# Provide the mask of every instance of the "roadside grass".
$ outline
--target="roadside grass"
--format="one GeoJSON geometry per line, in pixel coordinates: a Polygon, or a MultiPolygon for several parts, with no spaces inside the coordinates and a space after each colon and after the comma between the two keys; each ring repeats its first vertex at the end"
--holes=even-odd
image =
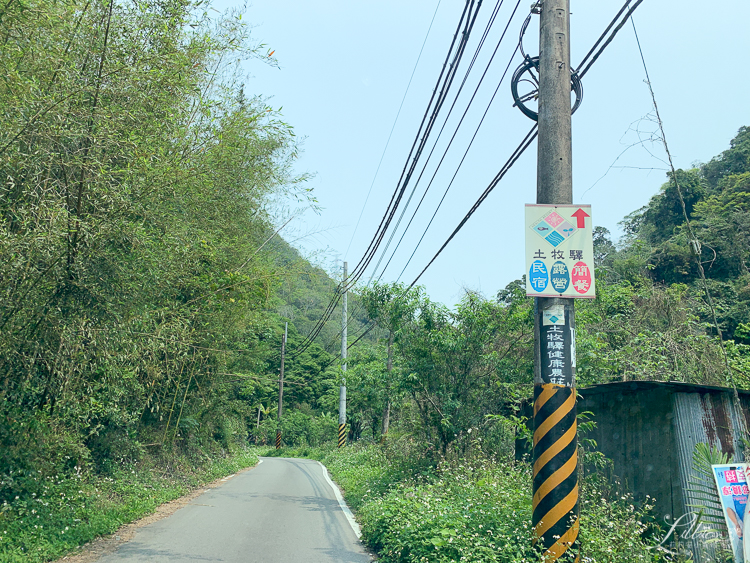
{"type": "MultiPolygon", "coordinates": [[[[541,554],[532,546],[531,513],[531,472],[528,463],[496,462],[482,457],[436,464],[420,458],[411,447],[402,443],[384,446],[355,444],[340,450],[334,447],[270,450],[264,454],[317,459],[327,467],[357,517],[362,529],[362,541],[377,553],[382,563],[433,563],[466,562],[538,563],[541,554]]],[[[666,560],[648,538],[656,526],[649,514],[650,506],[637,507],[628,494],[622,494],[597,475],[587,474],[581,485],[581,521],[582,561],[593,563],[661,562],[666,560]]]]}
{"type": "Polygon", "coordinates": [[[96,537],[114,532],[121,526],[151,513],[161,504],[175,499],[202,485],[258,463],[259,448],[240,449],[222,458],[208,460],[197,466],[184,457],[170,457],[162,461],[146,458],[136,464],[121,466],[106,476],[87,474],[74,474],[70,476],[16,476],[25,481],[26,496],[5,501],[0,508],[0,563],[36,563],[57,559],[96,537]]]}

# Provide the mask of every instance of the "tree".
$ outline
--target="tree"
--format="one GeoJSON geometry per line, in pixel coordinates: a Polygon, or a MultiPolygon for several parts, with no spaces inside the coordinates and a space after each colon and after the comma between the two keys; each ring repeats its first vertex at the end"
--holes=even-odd
{"type": "Polygon", "coordinates": [[[265,376],[269,337],[269,302],[283,273],[270,254],[258,253],[272,228],[272,198],[306,195],[290,166],[298,151],[293,131],[261,97],[239,96],[232,60],[270,60],[248,40],[249,29],[234,12],[212,19],[198,1],[154,0],[127,4],[106,0],[58,2],[9,2],[0,17],[0,62],[6,80],[0,84],[0,170],[0,416],[0,473],[33,467],[52,472],[79,465],[139,454],[139,442],[171,446],[192,436],[207,443],[220,438],[227,444],[244,439],[250,414],[248,380],[231,372],[240,365],[244,375],[265,376]]]}
{"type": "Polygon", "coordinates": [[[361,291],[362,304],[369,317],[383,330],[387,332],[387,349],[386,370],[383,385],[385,396],[385,402],[382,420],[382,440],[386,438],[389,430],[392,400],[392,393],[394,388],[393,371],[393,348],[403,329],[414,320],[415,313],[421,305],[421,288],[408,288],[404,285],[399,283],[381,284],[377,282],[361,291]]]}
{"type": "Polygon", "coordinates": [[[487,428],[487,415],[500,413],[509,414],[509,407],[518,385],[531,385],[533,325],[530,303],[520,282],[515,282],[502,291],[497,301],[488,300],[475,293],[467,293],[454,313],[435,303],[422,302],[418,321],[401,340],[399,345],[404,371],[401,384],[414,401],[422,421],[422,429],[428,441],[436,445],[445,456],[451,444],[458,441],[462,450],[466,448],[472,429],[487,428]]]}

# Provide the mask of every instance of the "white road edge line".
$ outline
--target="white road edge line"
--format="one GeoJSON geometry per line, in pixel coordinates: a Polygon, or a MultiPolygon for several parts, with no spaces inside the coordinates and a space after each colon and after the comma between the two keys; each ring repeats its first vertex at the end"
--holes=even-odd
{"type": "Polygon", "coordinates": [[[258,463],[256,464],[259,465],[262,463],[263,463],[264,460],[263,459],[259,459],[258,463]]]}
{"type": "Polygon", "coordinates": [[[327,469],[319,460],[318,463],[322,469],[326,480],[331,487],[342,511],[358,539],[361,538],[361,528],[354,518],[352,513],[342,496],[339,489],[330,477],[327,469]]]}

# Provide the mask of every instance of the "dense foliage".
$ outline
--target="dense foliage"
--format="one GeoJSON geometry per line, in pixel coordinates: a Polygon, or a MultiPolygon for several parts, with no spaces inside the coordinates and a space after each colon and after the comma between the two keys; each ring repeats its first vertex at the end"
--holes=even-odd
{"type": "MultiPolygon", "coordinates": [[[[188,466],[238,453],[248,442],[269,443],[280,428],[286,444],[318,446],[336,438],[339,368],[339,320],[329,322],[310,346],[302,346],[335,293],[336,281],[301,257],[276,231],[289,204],[316,205],[293,165],[299,149],[294,131],[260,95],[248,95],[240,74],[241,62],[274,65],[274,58],[252,39],[239,11],[216,16],[202,0],[149,0],[128,4],[102,0],[8,2],[0,11],[0,172],[0,523],[21,538],[9,550],[26,549],[29,526],[13,528],[45,495],[63,493],[74,510],[86,510],[85,491],[106,479],[123,479],[123,470],[183,459],[188,466]],[[278,422],[277,380],[284,323],[288,323],[284,419],[278,422]],[[69,494],[76,479],[89,484],[83,493],[69,494]]],[[[350,293],[349,341],[363,337],[351,351],[345,380],[349,388],[349,439],[389,442],[394,437],[422,445],[403,454],[364,448],[345,454],[337,471],[364,520],[367,540],[392,561],[458,560],[469,546],[508,561],[532,556],[527,531],[528,474],[512,462],[515,439],[525,431],[517,405],[531,394],[533,307],[520,279],[490,297],[470,292],[452,309],[431,301],[421,289],[383,283],[350,293]],[[500,521],[490,514],[492,505],[508,507],[500,521]],[[431,515],[412,522],[414,512],[431,515]]],[[[578,385],[621,380],[664,380],[750,387],[750,129],[743,126],[727,151],[705,164],[675,173],[647,205],[624,219],[625,238],[616,244],[602,227],[595,231],[598,299],[577,305],[578,385]],[[700,279],[693,235],[699,240],[706,285],[700,279]]],[[[643,553],[641,513],[619,502],[596,508],[599,489],[589,489],[589,525],[582,533],[593,549],[604,549],[615,533],[633,540],[632,553],[643,553]],[[619,523],[617,531],[605,530],[607,518],[619,523]]],[[[108,526],[93,527],[75,537],[82,541],[108,526]]],[[[60,514],[33,508],[50,523],[60,514]]],[[[60,552],[42,547],[40,558],[60,552]]]]}
{"type": "Polygon", "coordinates": [[[598,340],[589,349],[594,359],[606,359],[614,368],[612,376],[622,379],[655,379],[750,387],[750,326],[750,275],[747,268],[750,234],[750,128],[742,126],[727,150],[707,163],[690,170],[678,170],[645,207],[629,215],[622,223],[626,234],[618,249],[614,248],[603,229],[599,231],[599,277],[607,282],[602,295],[584,314],[593,313],[586,321],[589,334],[598,340]],[[697,258],[691,248],[691,229],[701,250],[697,258]],[[718,336],[724,341],[730,367],[727,371],[718,336]],[[698,266],[699,260],[705,272],[706,283],[704,288],[698,266]],[[718,329],[714,322],[714,312],[718,321],[718,329]],[[685,205],[683,213],[680,192],[685,205]]]}
{"type": "MultiPolygon", "coordinates": [[[[394,437],[384,446],[361,444],[344,450],[320,449],[282,450],[281,455],[306,456],[321,460],[342,488],[348,503],[355,509],[362,528],[362,540],[386,563],[449,562],[469,561],[517,563],[539,561],[539,553],[533,548],[530,524],[531,504],[531,477],[529,467],[506,458],[492,461],[483,456],[468,456],[459,463],[443,463],[435,466],[421,447],[407,436],[394,437]]],[[[590,476],[582,490],[581,536],[584,542],[583,561],[618,563],[665,561],[648,533],[656,528],[648,515],[648,506],[636,508],[628,495],[598,476],[590,476]]]]}
{"type": "MultiPolygon", "coordinates": [[[[298,148],[293,131],[260,96],[248,96],[239,78],[239,61],[275,64],[260,45],[253,44],[239,12],[209,16],[210,7],[187,0],[156,0],[126,4],[101,0],[60,2],[8,2],[0,13],[2,83],[0,87],[0,333],[0,501],[11,507],[0,516],[0,522],[42,494],[42,483],[70,475],[113,475],[132,462],[185,454],[197,464],[209,456],[219,457],[245,444],[261,418],[274,418],[279,346],[284,325],[278,314],[290,316],[302,307],[290,298],[291,310],[281,308],[289,283],[332,283],[326,275],[312,267],[274,233],[275,214],[291,200],[302,206],[313,203],[301,177],[290,172],[298,148]]],[[[325,373],[331,356],[317,345],[288,363],[288,405],[309,405],[310,419],[318,416],[335,381],[325,373]]],[[[305,424],[306,439],[317,440],[331,428],[326,417],[313,437],[305,424]]],[[[290,342],[303,339],[291,325],[290,342]]]]}

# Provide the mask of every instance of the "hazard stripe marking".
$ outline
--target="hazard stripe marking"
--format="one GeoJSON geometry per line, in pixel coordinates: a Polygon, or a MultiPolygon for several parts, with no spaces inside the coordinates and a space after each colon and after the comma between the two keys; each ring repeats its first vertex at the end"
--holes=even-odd
{"type": "Polygon", "coordinates": [[[539,442],[549,430],[557,424],[570,411],[575,407],[575,393],[571,393],[562,405],[552,414],[535,430],[533,438],[535,444],[539,442]]]}
{"type": "Polygon", "coordinates": [[[565,434],[561,437],[535,461],[533,468],[533,476],[535,477],[539,472],[553,457],[559,453],[576,438],[577,423],[574,421],[573,425],[567,430],[565,434]]]}
{"type": "Polygon", "coordinates": [[[567,462],[550,476],[539,488],[534,495],[532,504],[535,509],[541,500],[551,491],[563,482],[566,478],[570,476],[576,468],[577,464],[577,450],[567,462]]]}
{"type": "Polygon", "coordinates": [[[545,533],[562,519],[569,515],[571,511],[573,511],[578,500],[578,486],[577,482],[572,491],[545,515],[538,523],[534,530],[537,537],[542,537],[545,533]]]}
{"type": "MultiPolygon", "coordinates": [[[[546,563],[551,563],[558,560],[563,554],[569,550],[578,537],[579,529],[579,522],[577,517],[571,527],[571,528],[546,551],[543,556],[543,561],[546,563]]],[[[578,562],[580,558],[576,557],[576,562],[578,562]]]]}
{"type": "Polygon", "coordinates": [[[540,394],[536,399],[534,403],[534,415],[536,416],[537,413],[542,407],[551,397],[555,395],[558,389],[563,388],[562,386],[555,385],[551,384],[542,385],[542,390],[540,394]]]}

